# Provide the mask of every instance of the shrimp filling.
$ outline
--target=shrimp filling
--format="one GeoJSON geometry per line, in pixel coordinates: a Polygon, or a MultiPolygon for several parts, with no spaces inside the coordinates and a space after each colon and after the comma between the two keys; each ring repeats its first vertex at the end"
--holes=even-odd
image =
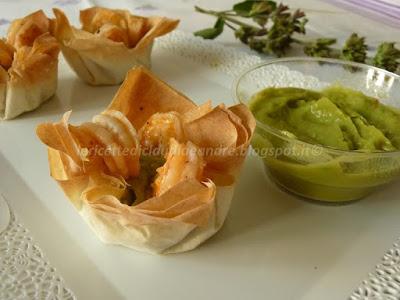
{"type": "Polygon", "coordinates": [[[140,161],[140,171],[137,176],[133,176],[127,179],[128,187],[124,196],[119,200],[123,203],[129,205],[135,205],[149,198],[161,195],[177,184],[185,180],[194,179],[201,180],[205,163],[198,147],[190,141],[186,141],[183,133],[182,120],[181,116],[175,112],[170,112],[166,113],[157,113],[151,116],[138,132],[141,150],[140,161]],[[147,150],[159,149],[154,153],[147,150]]]}

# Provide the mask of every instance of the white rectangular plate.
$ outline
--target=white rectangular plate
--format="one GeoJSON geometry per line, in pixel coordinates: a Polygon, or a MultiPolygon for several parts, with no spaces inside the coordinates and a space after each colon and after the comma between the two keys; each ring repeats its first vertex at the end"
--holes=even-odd
{"type": "MultiPolygon", "coordinates": [[[[346,299],[366,276],[400,232],[399,213],[400,209],[399,186],[392,185],[362,201],[345,206],[329,207],[307,203],[278,189],[265,177],[261,163],[256,157],[249,157],[244,166],[227,222],[219,233],[196,250],[179,255],[155,256],[144,254],[120,247],[102,244],[75,211],[49,174],[46,149],[35,136],[35,128],[38,123],[59,120],[63,112],[73,109],[72,122],[88,120],[97,112],[103,110],[113,97],[118,87],[90,87],[81,82],[62,60],[60,70],[57,96],[32,113],[28,113],[15,120],[0,123],[0,188],[21,220],[32,233],[52,264],[56,267],[78,299],[244,299],[346,299]]],[[[214,105],[220,103],[233,104],[230,88],[234,66],[241,68],[247,66],[231,54],[215,53],[208,58],[205,51],[187,43],[180,48],[177,34],[169,39],[178,43],[172,46],[165,40],[154,49],[153,69],[156,74],[199,104],[211,98],[214,105]]]]}

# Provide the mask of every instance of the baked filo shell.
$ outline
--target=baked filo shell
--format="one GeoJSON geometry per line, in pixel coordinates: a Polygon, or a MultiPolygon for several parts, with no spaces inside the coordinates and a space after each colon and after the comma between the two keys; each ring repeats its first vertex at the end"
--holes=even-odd
{"type": "Polygon", "coordinates": [[[49,21],[42,11],[38,11],[21,19],[17,19],[11,23],[6,40],[0,38],[0,119],[11,119],[25,112],[36,109],[39,105],[50,98],[55,94],[57,87],[58,59],[59,49],[58,43],[55,38],[49,34],[50,26],[49,21]]]}
{"type": "Polygon", "coordinates": [[[136,66],[150,67],[150,59],[153,42],[155,38],[164,35],[177,27],[179,21],[161,17],[142,17],[133,15],[127,10],[110,9],[99,7],[94,7],[80,11],[81,30],[71,26],[65,14],[60,9],[54,9],[55,21],[53,33],[60,43],[63,54],[70,66],[81,79],[92,85],[116,85],[122,82],[128,70],[136,66]]]}
{"type": "Polygon", "coordinates": [[[191,250],[216,233],[222,226],[229,210],[237,177],[247,151],[255,126],[254,118],[246,107],[240,104],[230,107],[222,105],[212,108],[210,101],[198,106],[185,96],[157,78],[143,67],[128,72],[127,77],[108,108],[90,122],[72,126],[68,121],[70,112],[66,113],[60,122],[39,124],[36,134],[47,147],[51,175],[59,184],[80,214],[103,242],[121,245],[143,252],[166,254],[191,250]],[[166,144],[165,162],[157,170],[157,174],[152,184],[153,194],[143,201],[130,205],[124,204],[124,198],[133,179],[138,178],[146,171],[141,163],[145,149],[153,143],[166,144]],[[124,156],[121,151],[111,151],[111,155],[100,154],[94,149],[99,146],[109,149],[128,149],[124,156]]]}

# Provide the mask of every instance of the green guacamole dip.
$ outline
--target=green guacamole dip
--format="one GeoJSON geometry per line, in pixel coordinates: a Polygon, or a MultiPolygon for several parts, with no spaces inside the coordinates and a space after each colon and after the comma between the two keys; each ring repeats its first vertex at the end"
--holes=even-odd
{"type": "Polygon", "coordinates": [[[256,94],[251,101],[250,108],[257,120],[282,131],[289,132],[293,137],[306,142],[330,147],[342,150],[363,150],[394,151],[400,149],[400,111],[394,108],[380,104],[380,102],[357,91],[338,86],[332,86],[320,92],[296,88],[268,88],[256,94]]]}
{"type": "Polygon", "coordinates": [[[126,181],[129,185],[121,199],[120,198],[121,203],[126,204],[130,206],[136,205],[144,201],[153,196],[153,190],[152,183],[154,182],[156,175],[156,170],[160,167],[165,163],[165,159],[161,156],[140,155],[140,172],[138,177],[130,178],[126,181]]]}
{"type": "Polygon", "coordinates": [[[257,129],[252,144],[256,151],[261,152],[266,149],[274,150],[261,155],[272,178],[279,184],[296,193],[309,198],[326,201],[348,201],[363,197],[378,186],[391,180],[400,174],[399,156],[372,155],[371,152],[388,152],[400,150],[400,110],[382,104],[376,99],[357,91],[339,86],[331,86],[319,92],[311,90],[295,88],[268,88],[257,93],[249,101],[250,109],[258,121],[280,131],[285,138],[281,138],[260,128],[257,129]],[[338,154],[326,148],[321,148],[317,152],[309,145],[298,142],[303,141],[313,145],[320,145],[339,150],[357,150],[362,153],[352,154],[348,153],[338,154]]]}

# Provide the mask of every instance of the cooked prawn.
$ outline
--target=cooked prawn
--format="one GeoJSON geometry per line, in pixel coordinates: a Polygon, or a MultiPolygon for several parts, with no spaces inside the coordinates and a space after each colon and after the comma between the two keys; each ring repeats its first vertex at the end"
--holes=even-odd
{"type": "Polygon", "coordinates": [[[111,173],[120,175],[126,178],[129,174],[126,161],[122,155],[118,144],[114,140],[112,133],[105,128],[98,124],[90,122],[86,122],[79,126],[79,129],[83,131],[92,137],[106,150],[98,154],[103,157],[104,161],[111,173]]]}
{"type": "Polygon", "coordinates": [[[153,185],[154,192],[155,196],[159,196],[180,182],[189,179],[196,179],[201,180],[202,174],[203,174],[204,164],[203,158],[198,147],[190,141],[186,143],[180,143],[173,138],[171,138],[165,164],[161,167],[157,169],[157,175],[153,185]]]}
{"type": "Polygon", "coordinates": [[[170,139],[173,138],[180,142],[184,141],[184,134],[181,117],[178,113],[174,112],[168,112],[166,113],[157,113],[151,116],[139,131],[139,137],[141,146],[143,150],[154,150],[158,151],[163,149],[167,149],[170,139]]]}
{"type": "Polygon", "coordinates": [[[127,166],[128,166],[130,176],[137,176],[139,172],[140,167],[139,163],[140,153],[138,136],[135,129],[128,119],[124,116],[121,112],[113,110],[108,110],[99,115],[97,115],[93,118],[93,122],[100,125],[105,128],[112,133],[114,141],[119,145],[122,150],[122,154],[128,162],[127,166]]]}
{"type": "Polygon", "coordinates": [[[121,112],[113,111],[107,111],[93,117],[92,122],[87,122],[73,129],[75,137],[80,141],[81,147],[85,147],[90,154],[95,149],[94,156],[102,158],[106,167],[112,174],[121,176],[127,178],[138,175],[140,166],[139,163],[139,157],[140,155],[138,138],[135,130],[132,125],[121,112]],[[101,145],[100,149],[92,148],[101,145]]]}

